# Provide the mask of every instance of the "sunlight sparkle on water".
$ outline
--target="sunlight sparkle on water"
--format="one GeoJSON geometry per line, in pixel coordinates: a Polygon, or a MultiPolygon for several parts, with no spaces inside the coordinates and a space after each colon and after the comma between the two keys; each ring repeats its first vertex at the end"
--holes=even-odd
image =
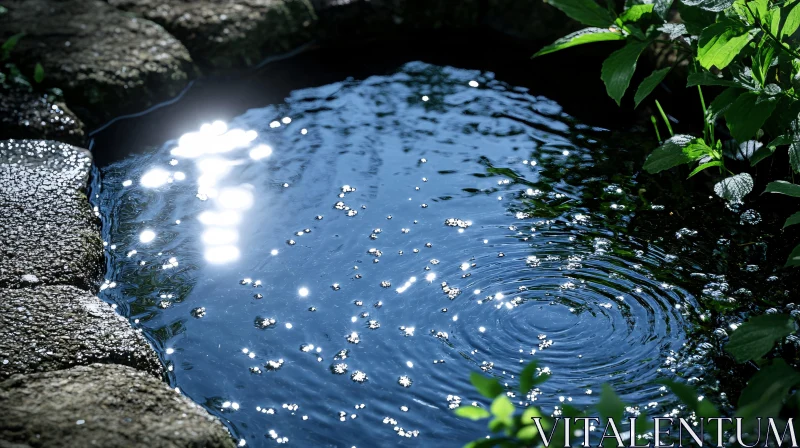
{"type": "Polygon", "coordinates": [[[298,294],[302,297],[306,297],[309,295],[309,291],[308,288],[304,287],[302,287],[298,290],[298,294]]]}
{"type": "Polygon", "coordinates": [[[139,238],[140,242],[144,243],[148,243],[154,240],[156,235],[154,231],[147,229],[145,229],[140,233],[139,238]]]}

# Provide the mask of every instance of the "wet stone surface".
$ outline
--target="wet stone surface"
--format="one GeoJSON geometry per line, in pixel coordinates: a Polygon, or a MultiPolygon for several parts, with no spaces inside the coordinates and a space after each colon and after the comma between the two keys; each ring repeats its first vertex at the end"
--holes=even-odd
{"type": "Polygon", "coordinates": [[[40,92],[32,92],[28,87],[14,86],[9,88],[0,87],[0,140],[6,139],[45,138],[82,146],[85,142],[85,136],[83,124],[72,111],[68,109],[64,103],[56,100],[50,95],[40,92]]]}
{"type": "Polygon", "coordinates": [[[89,205],[84,192],[91,165],[91,156],[88,151],[63,143],[39,140],[0,140],[0,287],[19,287],[43,284],[68,284],[91,290],[96,289],[102,265],[102,242],[98,233],[98,220],[89,205]]]}
{"type": "Polygon", "coordinates": [[[0,381],[14,374],[51,371],[95,363],[111,363],[125,365],[153,374],[157,379],[163,371],[160,362],[140,331],[134,330],[125,318],[116,313],[112,306],[86,292],[72,286],[41,286],[43,287],[0,290],[0,381]]]}
{"type": "Polygon", "coordinates": [[[123,10],[132,12],[160,24],[182,42],[188,49],[195,61],[205,68],[219,69],[252,66],[271,54],[286,52],[311,39],[312,24],[317,20],[309,0],[273,0],[213,1],[205,0],[188,2],[184,0],[109,0],[110,4],[123,10]]]}
{"type": "Polygon", "coordinates": [[[0,427],[0,446],[53,447],[203,447],[210,448],[235,446],[224,427],[200,407],[150,375],[125,366],[93,364],[54,372],[29,375],[16,375],[0,384],[0,413],[3,417],[3,423],[0,427]]]}
{"type": "Polygon", "coordinates": [[[188,52],[184,46],[160,26],[152,22],[121,11],[100,0],[71,0],[54,2],[46,0],[15,0],[3,2],[9,12],[0,18],[0,40],[21,32],[26,33],[11,53],[11,58],[25,73],[31,73],[35,64],[41,63],[45,72],[44,85],[61,88],[70,107],[88,124],[97,124],[117,115],[139,111],[154,103],[168,99],[178,93],[186,84],[194,69],[188,52]]]}

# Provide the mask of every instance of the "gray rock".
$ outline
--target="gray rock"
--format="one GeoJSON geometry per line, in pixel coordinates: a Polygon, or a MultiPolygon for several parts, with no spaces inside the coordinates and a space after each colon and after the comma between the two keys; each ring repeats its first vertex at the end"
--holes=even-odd
{"type": "Polygon", "coordinates": [[[53,95],[41,92],[34,92],[23,86],[14,85],[8,88],[0,88],[0,140],[11,139],[39,138],[56,140],[76,145],[82,145],[86,142],[82,121],[69,110],[63,102],[57,100],[53,95]]]}
{"type": "Polygon", "coordinates": [[[0,446],[59,447],[180,447],[231,448],[235,446],[224,426],[200,407],[150,375],[125,366],[96,364],[59,371],[28,375],[16,375],[0,384],[0,446]]]}
{"type": "Polygon", "coordinates": [[[517,38],[529,41],[539,41],[543,44],[548,44],[555,40],[581,28],[582,26],[568,17],[562,12],[543,1],[495,0],[488,0],[485,21],[488,26],[498,32],[517,38]]]}
{"type": "Polygon", "coordinates": [[[35,284],[68,284],[95,291],[100,278],[103,259],[103,247],[99,232],[99,220],[90,208],[84,191],[91,167],[91,154],[87,151],[67,144],[41,140],[0,140],[0,288],[19,287],[35,284]]]}
{"type": "Polygon", "coordinates": [[[162,367],[155,353],[139,331],[134,330],[126,319],[115,312],[112,306],[87,292],[71,286],[43,286],[35,288],[0,289],[0,381],[14,374],[43,372],[96,363],[112,363],[130,366],[160,377],[162,373],[162,367]]]}
{"type": "Polygon", "coordinates": [[[188,52],[182,44],[157,24],[121,11],[100,0],[7,0],[2,3],[9,11],[0,17],[0,40],[21,32],[25,33],[11,53],[11,60],[17,63],[25,73],[32,73],[35,63],[41,63],[45,73],[44,84],[62,89],[69,107],[86,122],[93,125],[121,114],[141,111],[148,106],[174,96],[186,85],[194,69],[188,52]]]}
{"type": "Polygon", "coordinates": [[[124,10],[129,11],[158,23],[179,39],[189,50],[194,60],[204,68],[219,69],[253,66],[269,55],[286,52],[312,39],[312,30],[316,17],[309,0],[200,0],[189,2],[185,0],[109,0],[110,4],[124,10]]]}

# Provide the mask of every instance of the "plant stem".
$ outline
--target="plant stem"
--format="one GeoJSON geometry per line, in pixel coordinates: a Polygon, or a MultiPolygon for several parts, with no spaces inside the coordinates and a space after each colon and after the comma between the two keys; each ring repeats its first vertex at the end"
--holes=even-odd
{"type": "Polygon", "coordinates": [[[653,115],[652,114],[650,118],[654,128],[655,132],[659,143],[663,142],[662,141],[659,131],[656,117],[653,115]]]}
{"type": "Polygon", "coordinates": [[[656,99],[655,103],[668,130],[670,134],[670,136],[674,136],[674,133],[668,119],[659,102],[656,99]]]}

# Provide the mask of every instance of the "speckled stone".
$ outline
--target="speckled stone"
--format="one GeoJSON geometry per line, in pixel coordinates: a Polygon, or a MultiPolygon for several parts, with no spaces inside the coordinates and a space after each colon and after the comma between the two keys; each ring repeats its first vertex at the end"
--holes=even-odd
{"type": "Polygon", "coordinates": [[[45,71],[44,85],[62,88],[67,103],[74,112],[89,125],[95,125],[118,115],[140,111],[153,104],[168,99],[181,91],[187,84],[194,70],[189,53],[183,45],[160,26],[150,21],[119,10],[100,0],[4,0],[3,5],[9,11],[0,17],[0,41],[16,33],[25,33],[11,53],[11,60],[17,63],[25,73],[32,73],[35,63],[41,63],[45,71]]]}
{"type": "Polygon", "coordinates": [[[0,446],[55,447],[102,447],[106,448],[127,447],[156,447],[231,448],[235,445],[223,425],[204,410],[151,375],[125,366],[96,364],[59,371],[28,375],[16,375],[0,383],[0,446]]]}
{"type": "Polygon", "coordinates": [[[41,92],[34,92],[24,86],[13,85],[7,88],[0,86],[0,140],[9,139],[51,139],[75,145],[85,145],[85,136],[83,124],[79,118],[67,108],[64,103],[55,99],[53,95],[41,92]]]}
{"type": "Polygon", "coordinates": [[[112,363],[130,366],[150,373],[157,378],[161,378],[162,366],[155,353],[139,331],[133,329],[125,318],[116,313],[111,305],[88,293],[72,286],[44,286],[35,288],[0,289],[0,381],[18,373],[44,372],[97,363],[112,363]]]}
{"type": "Polygon", "coordinates": [[[41,140],[0,140],[0,288],[61,284],[74,285],[87,290],[96,290],[100,278],[103,259],[103,247],[99,232],[99,220],[90,207],[85,194],[85,188],[91,167],[91,156],[88,151],[67,144],[41,140]]]}
{"type": "Polygon", "coordinates": [[[124,10],[129,11],[158,23],[179,39],[188,49],[196,62],[207,70],[245,67],[253,65],[270,55],[285,52],[311,40],[316,16],[309,0],[118,0],[109,0],[110,4],[124,10]]]}

